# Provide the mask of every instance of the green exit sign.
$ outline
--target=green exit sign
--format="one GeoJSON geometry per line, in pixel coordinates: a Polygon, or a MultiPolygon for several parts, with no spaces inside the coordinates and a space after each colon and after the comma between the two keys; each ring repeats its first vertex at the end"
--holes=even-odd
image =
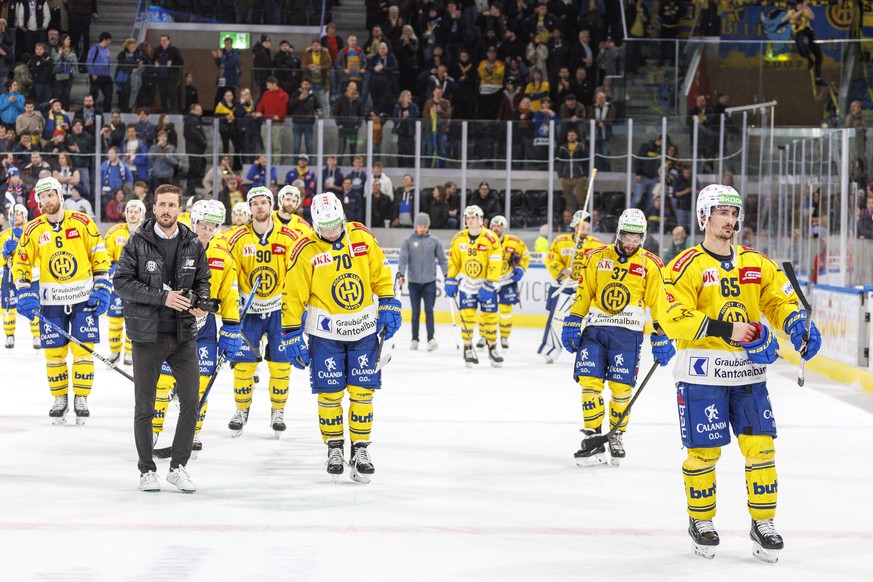
{"type": "Polygon", "coordinates": [[[224,48],[224,42],[225,38],[231,38],[233,41],[232,48],[237,49],[250,49],[250,34],[246,32],[222,32],[220,34],[218,43],[220,48],[224,48]]]}

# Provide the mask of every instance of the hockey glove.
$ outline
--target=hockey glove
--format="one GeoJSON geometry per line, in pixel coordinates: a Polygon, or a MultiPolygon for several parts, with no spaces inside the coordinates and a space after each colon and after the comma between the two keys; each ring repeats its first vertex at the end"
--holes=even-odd
{"type": "Polygon", "coordinates": [[[303,335],[303,327],[299,328],[292,328],[283,330],[283,336],[281,348],[289,362],[295,367],[299,369],[304,369],[309,365],[310,361],[309,351],[303,335]]]}
{"type": "Polygon", "coordinates": [[[522,278],[524,276],[525,270],[520,267],[516,266],[513,271],[512,276],[512,281],[515,282],[519,282],[522,278]]]}
{"type": "Polygon", "coordinates": [[[655,360],[660,366],[666,366],[676,353],[676,351],[672,341],[666,334],[656,334],[652,333],[650,338],[652,349],[652,353],[655,360]]]}
{"type": "Polygon", "coordinates": [[[94,314],[97,316],[103,315],[108,310],[110,299],[110,295],[112,288],[111,283],[105,279],[97,279],[94,283],[91,293],[87,300],[86,305],[94,310],[94,314]]]}
{"type": "Polygon", "coordinates": [[[220,328],[217,348],[219,354],[224,353],[227,358],[233,358],[241,347],[243,341],[239,325],[235,324],[225,324],[220,328]]]}
{"type": "Polygon", "coordinates": [[[778,358],[777,350],[779,349],[778,339],[772,335],[767,327],[759,323],[751,323],[757,330],[756,339],[750,342],[740,344],[746,350],[749,360],[758,364],[773,364],[778,358]]]}
{"type": "Polygon", "coordinates": [[[458,290],[458,281],[454,278],[446,278],[444,285],[444,289],[446,294],[449,298],[453,298],[457,294],[458,290]]]}
{"type": "Polygon", "coordinates": [[[40,307],[40,302],[38,290],[31,287],[19,289],[17,299],[17,312],[31,321],[39,311],[40,307]]]}
{"type": "Polygon", "coordinates": [[[14,252],[18,244],[18,240],[15,238],[10,238],[4,242],[2,249],[2,256],[4,260],[7,260],[14,252]]]}
{"type": "Polygon", "coordinates": [[[581,345],[582,325],[583,321],[582,317],[574,315],[570,315],[564,318],[561,340],[563,345],[568,352],[572,353],[576,353],[581,345]]]}
{"type": "Polygon", "coordinates": [[[807,315],[803,309],[795,312],[787,318],[784,324],[784,331],[789,334],[794,347],[800,354],[804,360],[808,360],[817,354],[821,346],[821,335],[814,322],[810,324],[809,336],[806,340],[806,348],[804,352],[804,338],[807,315]]]}
{"type": "Polygon", "coordinates": [[[377,332],[380,332],[384,325],[386,330],[385,341],[394,336],[401,326],[401,304],[399,300],[395,298],[384,298],[379,300],[378,307],[377,332]]]}
{"type": "Polygon", "coordinates": [[[489,282],[485,282],[480,288],[478,292],[478,299],[480,303],[492,303],[496,298],[496,289],[493,283],[489,282]]]}

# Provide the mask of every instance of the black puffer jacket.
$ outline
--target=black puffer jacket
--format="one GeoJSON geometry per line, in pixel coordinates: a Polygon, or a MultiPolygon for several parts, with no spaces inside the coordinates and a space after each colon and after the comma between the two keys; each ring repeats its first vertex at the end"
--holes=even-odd
{"type": "MultiPolygon", "coordinates": [[[[124,299],[124,316],[127,334],[132,341],[151,343],[157,339],[157,331],[160,313],[169,291],[165,290],[162,275],[164,260],[158,248],[157,235],[154,231],[155,219],[151,218],[138,229],[124,246],[113,280],[115,292],[124,299]]],[[[192,289],[196,295],[206,297],[210,296],[210,273],[203,247],[194,233],[183,224],[178,224],[180,239],[176,263],[176,289],[192,289]]],[[[177,338],[180,342],[195,339],[197,335],[196,318],[189,313],[181,313],[178,320],[177,338]]]]}

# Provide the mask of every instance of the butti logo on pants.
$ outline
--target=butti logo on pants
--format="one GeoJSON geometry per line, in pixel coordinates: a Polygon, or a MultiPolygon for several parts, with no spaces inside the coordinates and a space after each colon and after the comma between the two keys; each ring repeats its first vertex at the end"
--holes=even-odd
{"type": "Polygon", "coordinates": [[[706,377],[708,374],[709,357],[691,357],[689,364],[689,376],[697,376],[706,377]]]}

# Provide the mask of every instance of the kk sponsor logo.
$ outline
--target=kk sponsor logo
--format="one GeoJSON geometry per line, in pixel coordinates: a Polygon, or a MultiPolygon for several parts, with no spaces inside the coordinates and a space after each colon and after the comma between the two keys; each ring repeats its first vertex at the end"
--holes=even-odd
{"type": "Polygon", "coordinates": [[[613,271],[613,261],[610,259],[603,259],[597,263],[597,270],[602,271],[613,271]]]}
{"type": "Polygon", "coordinates": [[[703,287],[714,286],[719,284],[718,268],[707,268],[702,273],[702,279],[703,287]]]}
{"type": "Polygon", "coordinates": [[[312,265],[316,268],[332,264],[333,260],[332,256],[329,252],[325,252],[314,256],[311,260],[312,265]]]}
{"type": "Polygon", "coordinates": [[[43,232],[45,233],[41,234],[38,240],[38,246],[42,246],[51,242],[51,236],[49,232],[43,232]]]}
{"type": "Polygon", "coordinates": [[[256,254],[256,246],[253,244],[247,244],[249,245],[244,245],[242,251],[242,256],[246,257],[247,256],[255,256],[256,254]]]}

